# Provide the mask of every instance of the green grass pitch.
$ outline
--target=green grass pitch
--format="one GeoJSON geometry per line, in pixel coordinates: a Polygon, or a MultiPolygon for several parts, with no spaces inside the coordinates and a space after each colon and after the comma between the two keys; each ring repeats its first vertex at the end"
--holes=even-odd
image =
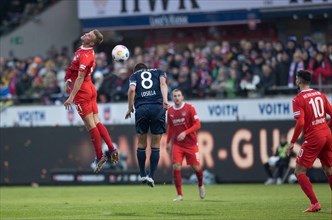
{"type": "Polygon", "coordinates": [[[184,198],[183,202],[172,202],[176,194],[174,185],[156,185],[155,189],[144,185],[118,186],[58,186],[48,187],[44,186],[38,187],[0,187],[0,220],[26,220],[35,219],[45,220],[49,219],[60,220],[64,219],[73,220],[121,219],[144,220],[151,219],[155,220],[176,219],[184,220],[188,219],[207,220],[232,219],[236,220],[241,219],[246,220],[250,219],[275,220],[298,219],[302,220],[313,219],[317,220],[332,219],[330,211],[332,204],[332,195],[328,184],[314,184],[314,190],[322,206],[322,211],[315,213],[301,213],[310,203],[297,184],[291,185],[265,186],[261,184],[221,184],[217,185],[206,185],[206,191],[207,195],[205,200],[201,200],[198,195],[197,185],[183,185],[184,198]]]}

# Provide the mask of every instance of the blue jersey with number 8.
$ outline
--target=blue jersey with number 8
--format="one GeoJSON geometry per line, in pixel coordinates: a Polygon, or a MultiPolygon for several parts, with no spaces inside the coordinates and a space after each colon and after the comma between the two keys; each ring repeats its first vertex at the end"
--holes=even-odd
{"type": "Polygon", "coordinates": [[[135,101],[134,105],[136,109],[141,105],[150,104],[163,104],[163,99],[160,86],[160,77],[165,77],[166,79],[166,73],[159,69],[142,69],[144,70],[139,70],[135,72],[130,76],[129,81],[129,86],[135,86],[136,88],[135,101]]]}

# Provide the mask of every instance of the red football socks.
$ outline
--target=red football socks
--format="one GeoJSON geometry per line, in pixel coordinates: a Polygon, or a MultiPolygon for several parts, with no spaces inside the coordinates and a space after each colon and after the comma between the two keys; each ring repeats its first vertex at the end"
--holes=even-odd
{"type": "Polygon", "coordinates": [[[179,170],[173,170],[173,175],[176,188],[178,195],[183,195],[182,192],[182,185],[181,187],[182,182],[181,171],[179,170]]]}
{"type": "Polygon", "coordinates": [[[328,180],[330,187],[331,191],[332,189],[332,175],[330,175],[328,176],[328,180]]]}
{"type": "Polygon", "coordinates": [[[102,156],[102,145],[100,137],[100,134],[97,128],[98,127],[95,127],[90,130],[89,131],[90,137],[92,142],[94,146],[96,156],[99,160],[102,156]]]}
{"type": "Polygon", "coordinates": [[[197,172],[195,172],[198,180],[198,185],[200,188],[203,184],[203,169],[201,169],[197,172]]]}
{"type": "Polygon", "coordinates": [[[107,144],[109,152],[111,152],[114,148],[111,138],[106,128],[103,124],[99,122],[96,126],[97,126],[99,132],[101,137],[102,137],[106,144],[107,144]]]}
{"type": "Polygon", "coordinates": [[[312,185],[310,181],[306,175],[302,173],[297,176],[297,178],[299,183],[303,191],[307,196],[310,200],[312,205],[313,204],[314,204],[318,202],[318,201],[313,190],[312,185]]]}

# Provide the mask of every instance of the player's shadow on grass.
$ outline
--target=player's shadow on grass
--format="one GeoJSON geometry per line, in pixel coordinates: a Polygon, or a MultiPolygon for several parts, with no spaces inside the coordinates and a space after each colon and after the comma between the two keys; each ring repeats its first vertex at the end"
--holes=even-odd
{"type": "Polygon", "coordinates": [[[113,213],[108,215],[111,216],[119,216],[123,217],[124,216],[129,216],[127,217],[132,216],[143,216],[145,215],[141,215],[139,214],[134,212],[130,212],[126,213],[120,212],[122,213],[113,213]]]}
{"type": "Polygon", "coordinates": [[[200,200],[200,202],[211,203],[224,203],[229,201],[223,200],[217,200],[203,199],[205,200],[200,200]]]}
{"type": "MultiPolygon", "coordinates": [[[[215,215],[211,213],[185,213],[181,212],[181,216],[207,216],[211,215],[209,216],[215,215]]],[[[156,212],[156,214],[166,215],[179,216],[179,212],[156,212]]]]}

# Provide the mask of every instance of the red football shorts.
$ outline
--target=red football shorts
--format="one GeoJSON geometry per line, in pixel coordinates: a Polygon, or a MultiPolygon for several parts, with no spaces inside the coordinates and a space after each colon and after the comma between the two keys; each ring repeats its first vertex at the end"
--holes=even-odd
{"type": "Polygon", "coordinates": [[[84,82],[81,87],[79,91],[77,93],[74,99],[75,106],[81,118],[85,118],[87,115],[91,113],[96,114],[98,113],[97,98],[97,93],[95,88],[93,84],[88,82],[86,83],[84,82]]]}
{"type": "Polygon", "coordinates": [[[319,158],[322,165],[323,166],[332,166],[332,137],[329,133],[328,135],[320,136],[318,135],[314,138],[309,139],[304,141],[299,152],[297,156],[296,162],[306,167],[307,168],[311,168],[316,158],[319,158]]]}
{"type": "Polygon", "coordinates": [[[182,164],[184,158],[186,158],[186,161],[188,165],[200,165],[199,160],[199,152],[197,144],[190,147],[182,147],[178,145],[174,144],[173,147],[172,153],[172,157],[173,163],[180,163],[182,164]]]}

